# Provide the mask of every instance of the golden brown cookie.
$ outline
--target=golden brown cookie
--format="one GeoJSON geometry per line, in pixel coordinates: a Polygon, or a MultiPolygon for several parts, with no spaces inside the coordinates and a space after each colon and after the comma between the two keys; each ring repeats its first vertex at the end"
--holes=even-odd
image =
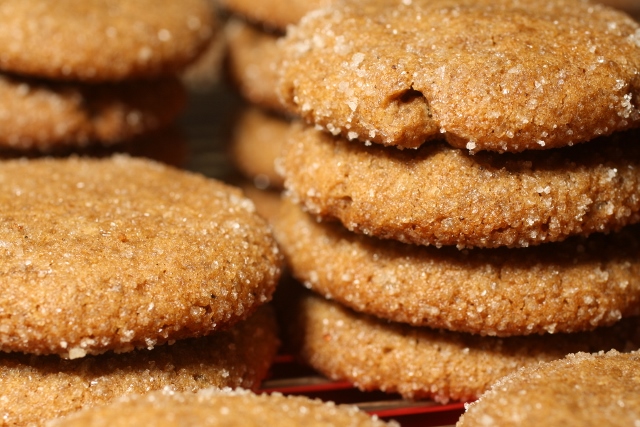
{"type": "Polygon", "coordinates": [[[278,344],[275,318],[270,307],[263,307],[246,320],[239,323],[229,330],[217,332],[206,337],[176,341],[173,345],[156,346],[153,350],[139,350],[124,354],[115,355],[111,353],[74,360],[65,360],[55,356],[32,356],[16,353],[0,355],[0,415],[5,426],[43,425],[45,420],[63,415],[84,408],[106,404],[123,396],[164,389],[191,392],[210,387],[239,387],[257,389],[264,378],[275,355],[278,344]]]}
{"type": "Polygon", "coordinates": [[[501,379],[476,402],[467,407],[467,411],[458,422],[456,426],[538,426],[542,425],[554,427],[587,426],[637,426],[640,420],[640,351],[626,354],[612,350],[606,353],[590,354],[581,353],[569,355],[564,359],[526,368],[501,379]]]}
{"type": "Polygon", "coordinates": [[[254,203],[257,212],[269,221],[276,216],[279,215],[281,203],[281,193],[277,191],[268,189],[264,190],[256,187],[253,184],[247,183],[241,186],[246,196],[254,203]]]}
{"type": "Polygon", "coordinates": [[[384,422],[361,411],[354,405],[337,405],[332,402],[323,402],[318,399],[311,399],[304,396],[285,396],[279,393],[267,394],[256,394],[240,389],[232,390],[228,388],[223,390],[213,389],[202,390],[197,393],[177,393],[169,391],[156,392],[148,395],[125,398],[113,404],[81,412],[59,420],[53,420],[46,425],[50,427],[61,426],[134,426],[141,425],[197,427],[204,426],[217,427],[258,427],[266,425],[289,427],[307,426],[312,427],[338,427],[342,426],[359,427],[399,427],[395,422],[384,422]]]}
{"type": "Polygon", "coordinates": [[[580,238],[528,248],[458,250],[452,247],[420,247],[353,234],[334,223],[318,223],[288,201],[273,221],[276,236],[283,250],[292,274],[308,287],[358,311],[399,322],[478,334],[504,336],[589,330],[619,321],[621,317],[640,315],[640,226],[631,226],[608,236],[595,234],[586,239],[580,238]]]}
{"type": "Polygon", "coordinates": [[[193,61],[208,44],[213,32],[214,21],[210,3],[205,0],[164,1],[146,0],[129,1],[123,0],[64,0],[52,2],[44,2],[37,0],[12,0],[3,2],[0,8],[0,20],[4,23],[0,29],[0,44],[4,47],[0,56],[0,68],[5,71],[54,79],[89,81],[111,81],[135,78],[146,78],[176,73],[193,61]]]}
{"type": "Polygon", "coordinates": [[[285,112],[276,91],[276,86],[278,78],[278,70],[282,61],[281,53],[277,46],[278,36],[261,30],[246,23],[236,18],[232,18],[225,25],[225,35],[227,42],[227,72],[229,77],[235,85],[242,96],[249,101],[262,107],[280,112],[285,112]]]}
{"type": "Polygon", "coordinates": [[[61,83],[23,78],[0,73],[0,127],[3,131],[0,135],[0,146],[4,148],[50,151],[66,147],[86,146],[93,143],[112,144],[165,127],[176,119],[186,106],[186,93],[181,83],[175,78],[156,80],[123,82],[111,84],[89,84],[61,83]]]}
{"type": "Polygon", "coordinates": [[[117,156],[102,160],[77,158],[6,161],[0,166],[0,190],[3,212],[0,216],[0,327],[0,350],[41,354],[55,353],[71,358],[113,350],[120,352],[160,344],[178,339],[205,335],[241,320],[270,298],[279,277],[281,256],[266,222],[256,214],[254,206],[239,190],[213,180],[146,160],[117,156]]]}
{"type": "Polygon", "coordinates": [[[617,134],[574,147],[539,152],[533,151],[515,154],[479,153],[472,155],[441,142],[425,145],[416,151],[354,144],[308,127],[291,135],[280,165],[288,192],[310,212],[322,218],[337,218],[351,231],[423,245],[456,245],[460,247],[520,247],[562,240],[571,235],[611,231],[640,220],[640,149],[637,143],[640,133],[633,131],[617,134]]]}
{"type": "Polygon", "coordinates": [[[242,111],[234,125],[234,130],[230,146],[231,157],[239,170],[242,174],[253,181],[257,187],[262,189],[269,188],[281,189],[283,185],[283,177],[276,172],[275,161],[280,157],[292,125],[287,119],[256,107],[248,106],[242,111]]]}
{"type": "Polygon", "coordinates": [[[345,2],[310,14],[288,33],[282,46],[284,58],[278,90],[286,107],[310,122],[350,139],[415,148],[428,139],[445,138],[452,145],[472,151],[486,150],[518,152],[529,149],[545,149],[570,145],[640,124],[640,80],[636,71],[640,68],[640,26],[629,16],[609,8],[580,0],[533,0],[522,3],[505,0],[367,0],[345,2]]]}
{"type": "Polygon", "coordinates": [[[262,25],[272,30],[284,32],[287,26],[296,23],[306,14],[311,11],[328,5],[337,2],[333,0],[265,0],[258,2],[251,0],[219,0],[218,3],[228,11],[241,16],[255,24],[262,25]]]}
{"type": "Polygon", "coordinates": [[[450,400],[467,401],[474,400],[497,380],[521,367],[561,358],[567,354],[582,351],[590,352],[610,349],[627,350],[640,348],[640,317],[626,319],[613,326],[583,333],[503,338],[489,337],[424,328],[389,322],[374,317],[356,313],[341,305],[310,293],[304,293],[295,305],[295,317],[288,323],[295,347],[302,360],[334,380],[348,380],[363,390],[380,390],[399,393],[409,399],[431,398],[444,404],[450,400]]]}

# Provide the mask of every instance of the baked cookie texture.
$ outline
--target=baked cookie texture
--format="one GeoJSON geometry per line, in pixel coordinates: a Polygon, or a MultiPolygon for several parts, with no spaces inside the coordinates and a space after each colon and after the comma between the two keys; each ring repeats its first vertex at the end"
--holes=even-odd
{"type": "Polygon", "coordinates": [[[127,351],[137,348],[151,348],[159,344],[183,338],[201,336],[229,326],[246,317],[270,298],[280,274],[281,255],[266,222],[256,214],[254,206],[239,190],[202,176],[174,169],[149,161],[120,156],[101,160],[76,158],[7,161],[0,166],[0,191],[3,214],[0,220],[0,313],[0,350],[40,354],[56,353],[64,357],[75,358],[110,350],[127,351]]]}
{"type": "Polygon", "coordinates": [[[103,405],[128,395],[143,394],[156,390],[171,390],[177,392],[193,392],[212,387],[224,387],[257,389],[264,378],[276,353],[279,341],[274,313],[269,306],[263,306],[247,319],[224,331],[217,332],[205,337],[177,341],[171,345],[158,346],[151,350],[139,350],[118,355],[110,353],[73,360],[65,360],[55,356],[35,356],[16,353],[0,355],[0,413],[4,426],[41,426],[49,419],[63,416],[81,409],[103,405]]]}
{"type": "Polygon", "coordinates": [[[338,219],[349,229],[359,233],[424,245],[470,247],[521,247],[563,240],[571,235],[614,231],[640,220],[639,132],[635,131],[621,132],[576,146],[561,149],[510,154],[484,152],[473,155],[442,142],[429,143],[418,150],[398,150],[391,147],[363,146],[309,127],[298,127],[288,138],[278,171],[285,176],[285,186],[291,197],[313,214],[324,219],[338,219]]]}
{"type": "Polygon", "coordinates": [[[343,381],[348,380],[363,390],[379,390],[398,393],[409,399],[431,398],[440,403],[475,400],[500,378],[523,367],[561,358],[571,353],[617,349],[621,351],[640,348],[640,317],[626,319],[611,327],[597,329],[591,332],[501,338],[480,336],[434,329],[413,327],[405,324],[393,323],[375,317],[357,313],[338,303],[327,300],[310,292],[304,292],[292,305],[293,314],[288,325],[288,334],[301,359],[330,378],[343,381]]]}
{"type": "Polygon", "coordinates": [[[280,158],[282,151],[291,129],[290,121],[280,116],[254,106],[246,106],[240,114],[235,123],[232,137],[230,143],[230,155],[235,165],[242,174],[253,181],[256,187],[263,189],[267,188],[282,189],[284,184],[283,178],[276,170],[276,160],[280,158]]]}
{"type": "Polygon", "coordinates": [[[43,2],[36,0],[13,0],[3,2],[0,8],[0,19],[3,23],[0,33],[0,44],[4,47],[0,56],[0,69],[9,72],[59,80],[96,81],[117,81],[127,79],[156,77],[180,72],[205,49],[213,34],[215,23],[209,2],[204,0],[165,1],[143,0],[132,2],[124,0],[103,0],[89,1],[67,0],[52,2],[43,2]]]}
{"type": "Polygon", "coordinates": [[[453,247],[418,247],[394,241],[381,240],[349,232],[337,224],[317,222],[289,201],[284,203],[278,216],[271,218],[277,238],[282,248],[292,275],[314,291],[359,311],[397,322],[483,335],[507,336],[581,331],[615,323],[623,317],[640,315],[640,238],[638,226],[630,226],[616,233],[571,239],[564,242],[519,249],[478,249],[461,251],[453,247]]]}
{"type": "Polygon", "coordinates": [[[218,0],[219,5],[226,10],[248,21],[262,26],[274,32],[284,32],[289,25],[295,24],[306,14],[313,10],[336,3],[336,0],[291,0],[287,1],[277,0],[265,0],[260,2],[256,2],[251,0],[218,0]]]}
{"type": "Polygon", "coordinates": [[[173,122],[184,109],[187,98],[185,89],[177,78],[168,77],[163,79],[87,85],[77,83],[45,81],[4,74],[0,74],[0,97],[3,101],[0,107],[0,125],[3,131],[0,137],[0,146],[7,148],[24,150],[37,149],[44,151],[58,150],[64,147],[80,147],[97,143],[108,145],[118,143],[166,127],[173,122]]]}
{"type": "Polygon", "coordinates": [[[175,393],[168,391],[157,392],[146,395],[122,399],[117,403],[87,411],[83,411],[63,419],[50,421],[46,426],[96,426],[100,425],[123,426],[141,425],[174,426],[194,426],[257,427],[267,425],[275,425],[287,427],[309,426],[338,427],[342,426],[361,427],[400,427],[396,422],[385,422],[370,416],[353,405],[340,405],[300,396],[285,396],[278,393],[268,394],[256,394],[240,389],[208,389],[193,393],[175,393]]]}
{"type": "Polygon", "coordinates": [[[569,355],[564,359],[523,369],[500,380],[476,402],[467,407],[467,411],[458,422],[456,426],[536,426],[540,425],[553,426],[626,426],[637,425],[640,419],[640,352],[623,354],[613,350],[606,353],[590,354],[581,353],[569,355]]]}
{"type": "Polygon", "coordinates": [[[308,122],[348,138],[415,149],[428,139],[444,138],[453,146],[474,151],[486,150],[516,152],[566,146],[639,125],[640,81],[640,25],[629,16],[616,10],[582,0],[535,0],[520,3],[504,0],[418,0],[408,1],[369,0],[343,3],[310,13],[289,31],[282,44],[284,58],[278,91],[285,106],[308,122]]]}
{"type": "Polygon", "coordinates": [[[281,52],[277,45],[279,37],[275,34],[264,31],[241,20],[236,17],[228,20],[225,25],[224,32],[227,45],[226,68],[228,76],[242,96],[248,101],[265,109],[285,113],[286,111],[281,104],[276,88],[279,68],[283,60],[281,52]]]}

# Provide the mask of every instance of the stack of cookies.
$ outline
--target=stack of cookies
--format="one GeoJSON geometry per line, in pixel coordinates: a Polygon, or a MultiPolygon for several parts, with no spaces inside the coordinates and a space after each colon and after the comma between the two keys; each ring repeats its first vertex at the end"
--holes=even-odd
{"type": "Polygon", "coordinates": [[[51,2],[14,0],[3,3],[0,12],[3,24],[0,30],[0,39],[3,49],[0,59],[0,90],[3,100],[0,110],[0,146],[3,150],[59,152],[97,144],[106,146],[160,132],[172,124],[185,105],[186,93],[177,75],[207,47],[213,33],[212,8],[206,0],[198,0],[176,3],[165,2],[160,5],[153,1],[131,2],[114,0],[85,2],[70,0],[51,2]]]}
{"type": "Polygon", "coordinates": [[[277,46],[278,40],[283,36],[287,26],[296,23],[303,15],[316,8],[331,3],[331,0],[320,0],[287,2],[279,0],[262,1],[258,5],[255,1],[239,0],[220,0],[220,4],[229,15],[224,29],[227,46],[226,70],[229,78],[247,104],[243,107],[234,126],[230,147],[231,158],[239,171],[253,182],[258,189],[269,189],[282,190],[283,178],[275,171],[274,160],[279,156],[290,125],[289,114],[283,107],[275,90],[277,82],[279,65],[282,61],[280,51],[277,46]]]}
{"type": "Polygon", "coordinates": [[[86,407],[106,403],[120,396],[164,389],[190,392],[209,387],[257,388],[266,374],[278,347],[274,314],[265,304],[269,301],[280,275],[281,256],[267,224],[256,214],[252,203],[237,189],[207,178],[144,160],[121,155],[104,159],[76,158],[3,161],[0,165],[0,194],[4,208],[0,230],[0,280],[3,290],[0,300],[0,350],[7,353],[0,357],[0,415],[6,425],[43,425],[44,420],[86,407]]]}
{"type": "Polygon", "coordinates": [[[583,0],[513,2],[509,0],[350,0],[306,15],[280,43],[283,57],[277,86],[282,104],[306,123],[293,130],[280,163],[289,199],[276,222],[277,235],[294,276],[322,297],[306,294],[301,299],[297,322],[291,322],[303,358],[329,377],[350,380],[361,388],[395,391],[412,398],[430,397],[440,401],[474,399],[498,378],[525,365],[579,351],[640,349],[640,227],[640,150],[638,146],[640,119],[640,26],[626,14],[583,0]]]}

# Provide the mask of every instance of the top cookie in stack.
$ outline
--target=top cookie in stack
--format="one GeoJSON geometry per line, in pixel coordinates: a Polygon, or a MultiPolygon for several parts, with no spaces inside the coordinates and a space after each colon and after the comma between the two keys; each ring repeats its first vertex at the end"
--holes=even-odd
{"type": "Polygon", "coordinates": [[[4,131],[0,139],[0,146],[21,149],[49,150],[61,147],[72,147],[97,142],[109,145],[166,126],[174,120],[185,105],[185,92],[176,75],[198,56],[210,41],[213,31],[211,7],[205,0],[190,0],[181,3],[144,1],[76,1],[43,2],[30,0],[3,2],[0,11],[3,25],[0,31],[0,42],[4,47],[0,57],[0,92],[3,98],[0,120],[4,131]]]}

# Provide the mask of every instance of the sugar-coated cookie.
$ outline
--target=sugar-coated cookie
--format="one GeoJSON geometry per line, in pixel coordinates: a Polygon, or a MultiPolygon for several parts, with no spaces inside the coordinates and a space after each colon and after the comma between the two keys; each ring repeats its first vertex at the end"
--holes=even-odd
{"type": "Polygon", "coordinates": [[[59,420],[54,420],[47,424],[48,427],[63,426],[74,427],[107,425],[117,427],[147,425],[166,427],[172,426],[193,427],[259,427],[267,425],[290,427],[308,426],[313,427],[339,427],[343,426],[358,427],[399,427],[396,422],[384,422],[361,411],[354,405],[337,405],[332,402],[323,402],[318,399],[311,399],[304,396],[285,396],[279,393],[267,394],[256,394],[240,389],[207,389],[194,393],[176,393],[169,391],[156,392],[147,395],[122,399],[114,404],[80,412],[59,420]]]}
{"type": "Polygon", "coordinates": [[[515,154],[479,153],[473,155],[442,142],[425,145],[416,151],[375,146],[367,147],[309,128],[291,133],[280,166],[288,192],[310,212],[322,218],[338,218],[348,229],[361,233],[423,245],[455,245],[459,247],[520,247],[562,240],[571,235],[611,231],[640,220],[640,133],[636,131],[622,132],[577,146],[539,152],[533,151],[515,154]]]}
{"type": "Polygon", "coordinates": [[[2,2],[0,9],[0,43],[3,47],[0,57],[0,69],[14,73],[57,79],[88,81],[111,81],[135,78],[145,78],[176,73],[192,62],[207,45],[212,37],[215,23],[210,3],[206,0],[159,1],[155,0],[59,0],[54,2],[35,0],[12,0],[2,2]]]}
{"type": "Polygon", "coordinates": [[[615,348],[619,350],[640,349],[640,317],[626,319],[613,326],[583,333],[501,338],[480,336],[392,323],[370,316],[357,313],[339,304],[307,292],[294,305],[295,314],[288,327],[297,354],[307,363],[332,379],[350,381],[363,390],[380,390],[399,393],[409,399],[430,398],[442,403],[452,400],[465,401],[474,400],[501,377],[515,371],[521,367],[561,358],[570,353],[581,351],[591,352],[615,348]]]}
{"type": "Polygon", "coordinates": [[[231,18],[226,24],[224,30],[227,43],[227,54],[226,69],[229,77],[243,97],[252,103],[268,109],[284,113],[286,111],[283,107],[276,91],[276,87],[278,79],[278,71],[282,61],[281,51],[277,47],[278,36],[261,30],[237,18],[231,18]]]}
{"type": "Polygon", "coordinates": [[[234,125],[233,135],[230,144],[230,156],[241,173],[253,181],[258,188],[264,189],[269,187],[279,189],[283,188],[283,178],[276,170],[275,161],[280,157],[292,125],[287,119],[256,107],[247,106],[240,114],[234,125]]]}
{"type": "Polygon", "coordinates": [[[564,359],[525,368],[500,380],[476,402],[470,405],[457,424],[458,427],[483,426],[538,426],[543,425],[552,427],[595,426],[637,426],[640,422],[640,352],[622,353],[613,350],[606,353],[591,354],[581,353],[569,355],[564,359]]]}
{"type": "Polygon", "coordinates": [[[224,331],[219,331],[205,337],[177,341],[173,344],[158,346],[151,350],[144,349],[122,354],[111,353],[74,360],[65,360],[55,356],[33,356],[16,353],[0,354],[0,415],[5,426],[43,425],[45,420],[63,415],[84,408],[108,403],[125,395],[145,393],[154,390],[167,389],[192,392],[209,387],[238,387],[257,389],[264,378],[276,353],[278,345],[275,317],[269,306],[259,308],[254,315],[224,331]]]}
{"type": "Polygon", "coordinates": [[[3,209],[0,219],[0,287],[0,350],[41,354],[55,353],[71,358],[113,350],[121,352],[184,338],[204,335],[242,320],[270,298],[279,277],[281,257],[268,225],[256,214],[253,203],[244,197],[240,190],[202,176],[171,168],[149,161],[121,156],[101,160],[82,158],[5,161],[0,164],[0,196],[3,209]]]}
{"type": "Polygon", "coordinates": [[[640,125],[640,78],[640,25],[625,13],[583,0],[533,0],[522,2],[506,0],[367,0],[342,2],[309,14],[288,32],[282,45],[284,58],[278,91],[286,107],[317,126],[350,139],[414,148],[429,139],[444,138],[452,145],[472,151],[486,150],[517,152],[530,149],[545,149],[570,145],[640,125]]]}
{"type": "Polygon", "coordinates": [[[631,226],[611,235],[596,234],[589,237],[521,249],[477,249],[461,251],[452,247],[421,247],[354,234],[335,223],[319,223],[290,202],[285,202],[278,216],[272,218],[276,234],[293,276],[315,291],[359,311],[399,322],[478,334],[503,336],[580,331],[613,324],[623,317],[640,315],[640,226],[631,226]]]}
{"type": "Polygon", "coordinates": [[[97,143],[112,144],[165,127],[174,121],[186,105],[186,91],[177,78],[122,82],[115,84],[89,84],[65,83],[30,79],[0,73],[0,127],[3,131],[0,135],[0,147],[16,149],[35,149],[49,151],[67,147],[79,147],[97,143]]]}
{"type": "Polygon", "coordinates": [[[250,0],[217,0],[221,7],[234,14],[241,16],[245,19],[255,24],[262,25],[270,30],[284,32],[287,26],[298,22],[304,15],[313,10],[337,2],[334,0],[264,0],[257,2],[250,0]]]}

